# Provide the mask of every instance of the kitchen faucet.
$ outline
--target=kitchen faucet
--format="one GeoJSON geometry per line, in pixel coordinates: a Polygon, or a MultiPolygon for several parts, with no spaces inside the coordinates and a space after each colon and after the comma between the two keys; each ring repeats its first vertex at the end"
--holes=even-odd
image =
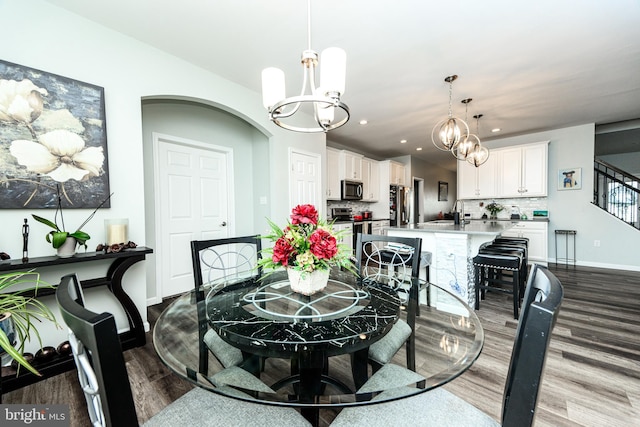
{"type": "Polygon", "coordinates": [[[459,212],[460,216],[461,219],[460,224],[464,225],[465,223],[464,205],[464,201],[459,199],[454,202],[454,212],[459,212]],[[457,209],[460,207],[460,210],[457,209]]]}

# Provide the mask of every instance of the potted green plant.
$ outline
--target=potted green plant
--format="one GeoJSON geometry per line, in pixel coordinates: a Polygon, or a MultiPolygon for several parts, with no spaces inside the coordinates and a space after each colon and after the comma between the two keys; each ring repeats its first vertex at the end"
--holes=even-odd
{"type": "Polygon", "coordinates": [[[503,206],[498,204],[494,201],[491,202],[491,203],[487,205],[485,209],[489,211],[490,213],[490,218],[492,219],[496,219],[497,217],[497,213],[503,210],[504,208],[503,206]]]}
{"type": "Polygon", "coordinates": [[[35,220],[48,226],[54,229],[45,235],[47,242],[52,244],[53,248],[59,250],[59,254],[64,257],[60,250],[66,242],[72,249],[71,255],[75,252],[75,247],[77,243],[87,249],[86,241],[90,239],[90,235],[81,229],[92,219],[95,214],[110,198],[112,194],[103,200],[77,229],[73,232],[66,231],[62,208],[60,191],[58,186],[58,200],[53,222],[35,214],[31,215],[35,220]],[[71,242],[67,242],[68,239],[73,239],[71,242]]]}
{"type": "Polygon", "coordinates": [[[0,274],[0,346],[2,350],[21,365],[36,375],[41,375],[23,356],[24,344],[34,336],[42,347],[40,335],[34,323],[48,320],[58,326],[55,316],[47,306],[37,299],[37,291],[44,288],[52,288],[52,286],[41,280],[39,273],[32,271],[26,272],[12,272],[0,274]],[[20,344],[15,348],[16,341],[20,344]]]}

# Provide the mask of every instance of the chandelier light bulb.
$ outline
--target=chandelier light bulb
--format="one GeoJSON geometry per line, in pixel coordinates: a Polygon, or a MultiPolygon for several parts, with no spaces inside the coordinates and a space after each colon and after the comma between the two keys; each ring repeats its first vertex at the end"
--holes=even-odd
{"type": "Polygon", "coordinates": [[[274,67],[270,67],[262,70],[262,84],[263,106],[268,109],[269,109],[279,101],[285,98],[285,76],[283,71],[274,67]]]}

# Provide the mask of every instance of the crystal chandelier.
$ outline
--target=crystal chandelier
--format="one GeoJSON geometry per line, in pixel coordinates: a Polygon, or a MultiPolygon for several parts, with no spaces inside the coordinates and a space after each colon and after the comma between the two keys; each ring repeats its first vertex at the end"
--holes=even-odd
{"type": "Polygon", "coordinates": [[[469,129],[467,123],[461,119],[453,116],[452,109],[452,83],[457,79],[458,75],[452,75],[445,78],[445,82],[449,83],[449,108],[448,117],[442,120],[435,125],[432,131],[432,142],[437,148],[443,151],[449,151],[454,150],[461,140],[461,138],[469,133],[469,129]]]}
{"type": "MultiPolygon", "coordinates": [[[[476,140],[468,155],[466,160],[470,163],[476,167],[478,167],[483,164],[488,160],[489,156],[489,150],[481,144],[479,137],[477,135],[473,135],[476,140]]],[[[483,115],[481,114],[472,116],[476,119],[476,134],[479,134],[479,120],[483,115]]]]}
{"type": "Polygon", "coordinates": [[[307,26],[308,30],[308,48],[302,52],[303,78],[302,89],[299,96],[285,97],[285,77],[283,71],[274,67],[263,69],[262,74],[262,83],[263,105],[268,111],[270,120],[280,127],[294,131],[308,133],[326,132],[337,128],[345,124],[350,119],[349,108],[340,100],[345,90],[346,62],[346,54],[344,50],[336,47],[327,48],[320,54],[320,86],[316,88],[315,75],[315,69],[319,62],[317,53],[311,49],[311,1],[308,0],[307,26]],[[297,120],[289,120],[299,111],[307,111],[313,118],[315,122],[296,117],[297,120]]]}
{"type": "MultiPolygon", "coordinates": [[[[468,133],[462,136],[461,140],[456,146],[451,149],[452,154],[460,161],[465,161],[474,145],[479,140],[477,136],[473,134],[468,133]]],[[[465,122],[468,122],[468,106],[472,99],[473,98],[466,98],[461,101],[465,106],[465,122]]]]}

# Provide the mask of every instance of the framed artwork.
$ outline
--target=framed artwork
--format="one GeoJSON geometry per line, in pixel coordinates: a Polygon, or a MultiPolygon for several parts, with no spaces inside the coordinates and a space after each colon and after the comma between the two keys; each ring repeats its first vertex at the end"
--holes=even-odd
{"type": "Polygon", "coordinates": [[[558,174],[558,190],[577,190],[582,188],[581,168],[565,168],[563,169],[559,169],[558,174]]]}
{"type": "MultiPolygon", "coordinates": [[[[110,194],[109,185],[104,89],[101,87],[16,64],[0,60],[0,208],[53,208],[57,206],[58,188],[62,199],[62,206],[66,208],[95,208],[110,194]]],[[[111,207],[108,200],[103,207],[111,207]]]]}
{"type": "Polygon", "coordinates": [[[438,184],[438,201],[448,201],[448,184],[447,182],[439,181],[438,184]]]}

